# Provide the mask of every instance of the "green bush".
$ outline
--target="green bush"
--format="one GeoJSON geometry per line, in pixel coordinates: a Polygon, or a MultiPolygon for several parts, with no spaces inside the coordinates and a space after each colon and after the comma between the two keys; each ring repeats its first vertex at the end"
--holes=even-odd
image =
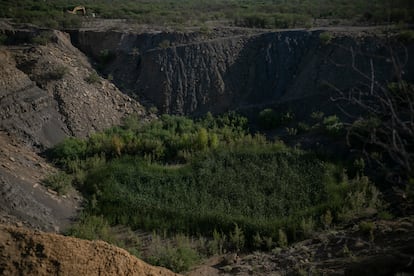
{"type": "Polygon", "coordinates": [[[211,34],[212,30],[206,25],[202,25],[200,28],[199,32],[204,35],[208,35],[207,36],[211,34]]]}
{"type": "Polygon", "coordinates": [[[314,219],[311,217],[307,217],[309,218],[302,218],[302,220],[300,226],[304,238],[308,238],[312,236],[316,227],[316,225],[314,219]]]}
{"type": "Polygon", "coordinates": [[[70,137],[68,138],[67,138],[56,146],[50,151],[50,154],[53,159],[56,163],[61,165],[66,164],[68,160],[72,160],[81,158],[85,157],[87,146],[86,142],[83,140],[78,139],[70,137]]]}
{"type": "Polygon", "coordinates": [[[350,189],[338,214],[339,219],[343,221],[348,221],[367,214],[377,213],[382,210],[382,205],[380,195],[380,193],[376,187],[371,183],[367,177],[363,176],[350,181],[349,182],[350,189]]]}
{"type": "Polygon", "coordinates": [[[322,32],[319,36],[320,42],[324,45],[330,44],[333,38],[333,35],[331,33],[327,32],[322,32]]]}
{"type": "Polygon", "coordinates": [[[94,71],[90,73],[88,77],[84,78],[86,79],[84,80],[90,84],[94,84],[100,82],[100,78],[98,74],[97,75],[96,71],[94,71]]]}
{"type": "Polygon", "coordinates": [[[257,232],[253,237],[253,248],[258,249],[262,249],[264,241],[259,232],[257,232]]]}
{"type": "Polygon", "coordinates": [[[324,117],[323,124],[324,128],[327,133],[331,135],[337,135],[341,133],[344,129],[344,125],[336,115],[332,115],[325,118],[324,117]]]}
{"type": "Polygon", "coordinates": [[[315,111],[311,113],[311,118],[316,122],[317,122],[321,121],[324,117],[324,113],[320,111],[315,111]]]}
{"type": "Polygon", "coordinates": [[[164,40],[160,42],[159,45],[160,48],[163,49],[169,48],[171,45],[170,41],[168,40],[164,40]]]}
{"type": "Polygon", "coordinates": [[[243,230],[236,224],[234,224],[234,230],[230,233],[229,238],[231,245],[237,252],[243,249],[245,244],[245,238],[243,230]]]}
{"type": "Polygon", "coordinates": [[[333,220],[332,214],[330,210],[327,210],[321,217],[321,222],[323,225],[325,229],[329,229],[331,227],[333,220]]]}
{"type": "Polygon", "coordinates": [[[306,133],[310,131],[311,129],[311,128],[308,124],[303,122],[299,122],[297,126],[298,133],[306,133]]]}
{"type": "Polygon", "coordinates": [[[374,240],[374,236],[375,224],[373,222],[365,221],[361,221],[359,225],[359,229],[361,232],[369,237],[370,241],[372,241],[374,240]]]}
{"type": "Polygon", "coordinates": [[[281,229],[279,229],[278,232],[278,246],[282,248],[286,248],[288,245],[288,239],[286,233],[281,229]]]}
{"type": "Polygon", "coordinates": [[[69,71],[69,70],[66,66],[62,65],[61,65],[54,68],[49,72],[47,74],[46,78],[50,80],[59,80],[63,78],[69,71]]]}
{"type": "Polygon", "coordinates": [[[300,26],[303,27],[310,27],[311,25],[311,17],[304,14],[284,13],[278,13],[274,15],[274,27],[279,28],[292,28],[300,26]]]}
{"type": "Polygon", "coordinates": [[[290,136],[294,136],[298,134],[298,129],[296,128],[291,128],[287,127],[286,130],[287,134],[290,136]]]}
{"type": "Polygon", "coordinates": [[[82,19],[78,16],[66,15],[66,14],[61,18],[59,18],[57,22],[58,22],[59,27],[62,27],[63,29],[76,28],[80,28],[82,24],[82,19]]]}
{"type": "Polygon", "coordinates": [[[370,234],[374,231],[375,227],[375,224],[372,222],[367,221],[363,221],[359,223],[359,230],[364,233],[366,234],[370,234]]]}
{"type": "Polygon", "coordinates": [[[409,43],[413,41],[414,41],[414,30],[401,30],[397,35],[398,40],[399,40],[405,43],[409,43]]]}
{"type": "Polygon", "coordinates": [[[221,233],[214,229],[213,234],[213,239],[207,244],[209,254],[214,255],[221,255],[225,253],[225,245],[227,241],[227,237],[222,231],[221,233]]]}
{"type": "Polygon", "coordinates": [[[280,114],[276,113],[273,109],[269,108],[266,108],[259,113],[258,119],[258,123],[261,128],[268,130],[276,128],[282,125],[286,125],[294,120],[295,116],[293,112],[289,111],[280,114]]]}
{"type": "Polygon", "coordinates": [[[164,240],[158,235],[154,233],[152,236],[152,240],[149,246],[147,256],[145,256],[145,260],[154,265],[165,267],[172,270],[176,272],[181,272],[186,271],[192,266],[197,263],[200,258],[196,250],[192,248],[189,240],[187,237],[180,235],[176,235],[172,241],[164,240]]]}
{"type": "Polygon", "coordinates": [[[271,27],[271,20],[269,16],[264,14],[252,14],[250,15],[244,15],[243,17],[239,17],[235,18],[234,23],[236,26],[252,28],[267,28],[271,27]]]}
{"type": "Polygon", "coordinates": [[[115,237],[108,223],[102,216],[98,216],[88,215],[83,214],[77,222],[68,230],[66,234],[79,238],[83,239],[92,240],[102,240],[111,243],[115,243],[115,237]]]}
{"type": "Polygon", "coordinates": [[[53,37],[53,33],[52,32],[44,31],[46,32],[41,32],[41,33],[33,37],[32,40],[33,43],[39,45],[45,45],[50,42],[51,42],[53,37]]]}
{"type": "Polygon", "coordinates": [[[58,172],[48,176],[47,178],[42,181],[44,185],[52,190],[56,191],[59,195],[63,195],[67,193],[72,187],[71,182],[72,184],[72,177],[64,172],[58,172]]]}

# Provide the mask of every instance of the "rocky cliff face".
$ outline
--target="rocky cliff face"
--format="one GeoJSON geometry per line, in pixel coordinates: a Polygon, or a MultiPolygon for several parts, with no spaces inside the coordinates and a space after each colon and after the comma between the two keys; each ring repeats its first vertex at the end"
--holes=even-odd
{"type": "MultiPolygon", "coordinates": [[[[392,69],[385,37],[380,31],[373,31],[365,34],[351,29],[330,31],[327,41],[320,38],[321,30],[309,31],[303,30],[261,33],[213,35],[206,37],[198,33],[177,34],[168,33],[139,34],[114,32],[109,34],[97,31],[80,31],[71,33],[72,39],[76,46],[86,53],[98,59],[104,53],[111,53],[111,60],[102,67],[103,72],[114,76],[114,81],[127,91],[153,103],[163,112],[178,114],[186,114],[203,113],[208,111],[219,112],[231,109],[289,101],[295,99],[302,99],[322,94],[328,95],[327,84],[333,84],[343,91],[366,85],[370,80],[361,75],[358,70],[371,76],[370,60],[372,59],[376,81],[392,80],[392,69]]],[[[405,49],[413,50],[413,44],[407,48],[397,47],[396,54],[403,57],[405,49]]],[[[413,58],[409,58],[405,66],[410,73],[414,66],[413,58]]]]}
{"type": "Polygon", "coordinates": [[[79,50],[72,46],[68,36],[58,31],[49,31],[42,34],[35,30],[19,30],[7,33],[12,45],[0,47],[0,57],[2,64],[0,71],[0,128],[22,140],[26,143],[41,148],[50,147],[69,135],[80,137],[86,136],[92,131],[100,130],[119,123],[121,118],[132,113],[143,114],[141,106],[135,101],[121,93],[114,85],[98,76],[92,81],[86,81],[87,77],[94,74],[94,70],[89,63],[87,59],[79,50]],[[47,41],[46,45],[35,45],[24,42],[39,35],[44,37],[47,41]]]}

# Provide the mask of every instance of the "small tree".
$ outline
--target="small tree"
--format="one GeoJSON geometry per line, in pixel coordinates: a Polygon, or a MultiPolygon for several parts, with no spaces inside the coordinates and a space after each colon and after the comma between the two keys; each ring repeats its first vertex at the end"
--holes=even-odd
{"type": "Polygon", "coordinates": [[[237,252],[243,249],[245,242],[245,238],[243,230],[235,223],[233,232],[230,233],[230,241],[232,245],[236,250],[237,252]]]}
{"type": "Polygon", "coordinates": [[[209,246],[209,252],[212,254],[217,254],[221,255],[221,254],[225,253],[224,246],[226,242],[227,238],[225,234],[223,233],[218,232],[216,229],[214,229],[213,234],[213,240],[209,242],[208,248],[209,246]]]}
{"type": "Polygon", "coordinates": [[[208,146],[209,139],[207,130],[204,128],[200,128],[197,134],[197,140],[196,138],[198,148],[201,150],[205,150],[208,146]]]}
{"type": "Polygon", "coordinates": [[[253,244],[254,248],[259,249],[261,249],[263,244],[263,239],[258,231],[253,237],[253,244]]]}
{"type": "Polygon", "coordinates": [[[112,149],[115,154],[113,155],[121,156],[122,151],[124,147],[124,144],[122,140],[119,136],[115,135],[111,138],[112,149]]]}
{"type": "Polygon", "coordinates": [[[278,234],[278,245],[282,248],[286,248],[288,245],[288,239],[286,233],[281,229],[279,229],[278,234]]]}

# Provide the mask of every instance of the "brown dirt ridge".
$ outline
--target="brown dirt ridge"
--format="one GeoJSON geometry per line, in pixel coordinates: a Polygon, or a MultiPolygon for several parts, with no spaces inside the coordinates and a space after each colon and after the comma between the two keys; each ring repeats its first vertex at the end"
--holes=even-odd
{"type": "Polygon", "coordinates": [[[28,230],[24,228],[18,228],[4,225],[0,225],[0,275],[123,275],[162,276],[171,276],[178,275],[164,268],[151,266],[129,254],[128,252],[102,241],[89,241],[63,236],[61,235],[28,230]]]}

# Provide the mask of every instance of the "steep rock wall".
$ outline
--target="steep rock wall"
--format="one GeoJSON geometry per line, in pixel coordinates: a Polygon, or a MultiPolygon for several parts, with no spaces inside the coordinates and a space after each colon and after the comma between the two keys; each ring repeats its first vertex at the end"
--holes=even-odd
{"type": "MultiPolygon", "coordinates": [[[[330,41],[324,41],[319,37],[323,30],[292,30],[288,31],[230,35],[203,39],[199,34],[175,34],[167,33],[145,34],[122,33],[111,34],[82,30],[72,34],[72,40],[81,50],[94,57],[98,57],[103,50],[110,51],[113,55],[111,61],[102,66],[102,71],[113,76],[115,82],[125,91],[154,104],[163,112],[178,114],[195,114],[210,111],[216,112],[259,105],[266,105],[311,97],[322,94],[329,98],[328,83],[344,91],[354,88],[365,87],[370,80],[357,70],[371,76],[371,59],[376,81],[383,82],[394,79],[385,36],[380,33],[363,33],[346,30],[334,33],[330,41]]],[[[411,53],[414,46],[400,47],[397,42],[395,52],[403,61],[406,50],[411,53]]],[[[412,72],[414,62],[410,57],[404,65],[407,72],[412,72]]],[[[406,73],[407,78],[413,79],[413,75],[406,73]]]]}

